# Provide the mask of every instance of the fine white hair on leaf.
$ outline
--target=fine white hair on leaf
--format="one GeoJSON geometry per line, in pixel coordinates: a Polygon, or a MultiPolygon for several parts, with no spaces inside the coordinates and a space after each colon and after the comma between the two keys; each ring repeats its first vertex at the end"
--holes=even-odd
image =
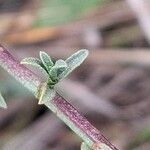
{"type": "Polygon", "coordinates": [[[57,60],[55,64],[51,69],[49,73],[51,77],[52,76],[54,78],[60,78],[58,77],[62,74],[60,73],[63,73],[63,71],[65,71],[67,67],[67,64],[64,60],[60,59],[58,60],[57,60]]]}
{"type": "Polygon", "coordinates": [[[40,54],[40,58],[47,71],[49,72],[51,68],[54,64],[50,57],[46,52],[42,51],[40,51],[39,56],[40,54]]]}
{"type": "Polygon", "coordinates": [[[89,51],[85,49],[81,49],[83,50],[80,50],[72,55],[64,61],[67,63],[67,68],[66,69],[60,76],[61,79],[65,78],[68,74],[69,74],[77,67],[81,65],[81,62],[82,64],[84,60],[85,60],[89,53],[89,51]]]}
{"type": "Polygon", "coordinates": [[[37,58],[30,57],[28,58],[24,58],[20,63],[22,64],[31,66],[37,68],[35,69],[39,69],[44,75],[44,76],[48,77],[48,73],[47,72],[44,68],[43,64],[41,60],[37,58]]]}

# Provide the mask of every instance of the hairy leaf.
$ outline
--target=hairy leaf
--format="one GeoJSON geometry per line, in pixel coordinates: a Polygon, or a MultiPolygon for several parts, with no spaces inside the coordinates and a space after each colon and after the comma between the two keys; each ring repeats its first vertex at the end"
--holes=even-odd
{"type": "Polygon", "coordinates": [[[51,68],[54,64],[51,59],[49,55],[46,53],[42,51],[41,50],[39,56],[40,54],[40,58],[47,71],[49,72],[51,68]]]}
{"type": "Polygon", "coordinates": [[[54,79],[59,79],[60,74],[62,74],[63,70],[64,72],[67,67],[67,65],[65,61],[61,59],[57,60],[59,61],[56,61],[55,65],[51,68],[50,73],[49,73],[51,78],[54,79]]]}
{"type": "Polygon", "coordinates": [[[60,77],[61,79],[64,78],[70,73],[77,67],[80,66],[80,65],[85,59],[88,55],[89,51],[88,53],[88,50],[82,49],[84,50],[81,50],[77,52],[72,55],[67,59],[66,60],[65,62],[67,63],[67,67],[65,71],[60,74],[60,77]]]}
{"type": "Polygon", "coordinates": [[[2,95],[1,94],[0,92],[0,107],[7,108],[7,105],[2,95]]]}
{"type": "Polygon", "coordinates": [[[44,75],[47,76],[48,76],[48,73],[46,71],[44,66],[43,65],[41,60],[37,58],[30,57],[28,58],[24,58],[21,62],[21,64],[29,65],[35,67],[40,70],[41,70],[44,75]]]}

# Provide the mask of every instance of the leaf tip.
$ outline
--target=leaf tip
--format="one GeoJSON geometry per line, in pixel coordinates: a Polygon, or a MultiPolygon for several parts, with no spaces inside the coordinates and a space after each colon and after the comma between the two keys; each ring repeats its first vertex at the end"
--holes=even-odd
{"type": "Polygon", "coordinates": [[[41,55],[46,52],[43,51],[39,51],[39,55],[41,55]]]}
{"type": "Polygon", "coordinates": [[[7,105],[2,95],[1,94],[0,92],[0,107],[4,108],[5,110],[7,107],[7,105]]]}
{"type": "Polygon", "coordinates": [[[86,57],[89,55],[89,50],[85,49],[81,49],[80,52],[84,53],[86,57]]]}
{"type": "Polygon", "coordinates": [[[3,109],[7,109],[7,104],[5,103],[2,107],[3,109]]]}
{"type": "Polygon", "coordinates": [[[1,103],[0,107],[4,109],[7,109],[7,105],[6,102],[2,102],[4,103],[1,103]]]}
{"type": "Polygon", "coordinates": [[[43,51],[39,51],[39,55],[41,59],[42,55],[47,55],[47,53],[43,51]]]}
{"type": "Polygon", "coordinates": [[[7,104],[6,103],[2,103],[4,104],[0,105],[1,108],[6,109],[7,109],[7,104]]]}

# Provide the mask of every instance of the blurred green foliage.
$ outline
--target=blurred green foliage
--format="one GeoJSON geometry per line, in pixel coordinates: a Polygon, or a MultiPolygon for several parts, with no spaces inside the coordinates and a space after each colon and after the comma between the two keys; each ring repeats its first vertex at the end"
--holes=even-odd
{"type": "Polygon", "coordinates": [[[129,144],[127,148],[129,150],[131,150],[135,148],[136,147],[137,147],[142,144],[146,142],[149,142],[150,140],[150,128],[146,128],[144,129],[138,133],[137,134],[134,138],[129,144]]]}
{"type": "MultiPolygon", "coordinates": [[[[46,26],[54,26],[67,23],[71,21],[75,20],[81,16],[83,14],[87,12],[94,7],[99,6],[104,0],[44,0],[42,3],[42,4],[38,11],[37,17],[34,23],[34,26],[41,26],[39,27],[46,26]]],[[[105,0],[105,3],[106,2],[111,0],[105,0]]]]}
{"type": "Polygon", "coordinates": [[[26,97],[31,97],[31,96],[33,97],[31,93],[24,87],[19,83],[14,80],[14,78],[10,77],[9,79],[1,80],[0,81],[0,90],[3,94],[3,97],[4,95],[6,101],[10,99],[11,97],[11,99],[15,98],[14,99],[18,97],[23,97],[21,98],[26,97]]]}

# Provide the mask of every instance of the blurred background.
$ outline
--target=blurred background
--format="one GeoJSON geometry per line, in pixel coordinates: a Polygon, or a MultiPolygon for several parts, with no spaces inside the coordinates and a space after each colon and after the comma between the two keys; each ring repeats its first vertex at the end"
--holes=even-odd
{"type": "MultiPolygon", "coordinates": [[[[150,150],[150,48],[150,0],[42,0],[0,0],[0,43],[8,49],[19,60],[26,57],[32,56],[37,57],[40,50],[44,50],[55,60],[59,58],[65,58],[80,49],[89,49],[90,54],[86,61],[76,70],[65,81],[60,84],[61,88],[59,92],[83,114],[96,127],[121,150],[150,150]]],[[[0,150],[75,150],[80,149],[81,140],[53,114],[44,106],[37,105],[37,100],[21,85],[17,82],[2,69],[0,67],[0,89],[7,102],[8,106],[7,110],[0,109],[0,150]]]]}

